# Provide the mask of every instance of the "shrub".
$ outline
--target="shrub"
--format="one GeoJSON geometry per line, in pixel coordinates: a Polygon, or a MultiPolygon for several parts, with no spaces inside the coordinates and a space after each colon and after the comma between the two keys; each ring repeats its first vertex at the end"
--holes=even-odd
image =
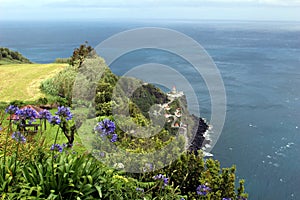
{"type": "Polygon", "coordinates": [[[66,64],[70,63],[70,58],[56,58],[54,62],[55,63],[63,63],[61,64],[68,63],[66,64]]]}

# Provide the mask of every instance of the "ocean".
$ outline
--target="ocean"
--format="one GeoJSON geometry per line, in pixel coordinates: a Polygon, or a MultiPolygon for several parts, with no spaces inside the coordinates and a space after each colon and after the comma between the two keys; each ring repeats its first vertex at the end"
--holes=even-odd
{"type": "MultiPolygon", "coordinates": [[[[245,186],[251,200],[279,200],[300,199],[300,88],[300,23],[294,22],[214,21],[202,21],[167,20],[163,21],[137,21],[131,22],[123,21],[65,22],[0,22],[0,46],[4,46],[18,51],[35,63],[49,63],[60,57],[69,57],[74,49],[87,40],[91,46],[95,46],[105,39],[119,32],[141,27],[160,27],[173,29],[183,33],[192,38],[202,45],[215,62],[221,74],[225,86],[227,99],[225,124],[221,136],[212,151],[214,158],[221,162],[222,167],[229,167],[235,163],[237,170],[237,178],[246,180],[245,186]]],[[[162,51],[148,49],[144,51],[137,51],[124,55],[110,66],[114,73],[121,75],[134,66],[146,63],[159,63],[178,68],[189,69],[188,63],[175,55],[162,51]]],[[[200,82],[204,87],[196,88],[197,96],[200,103],[200,115],[209,121],[211,116],[211,99],[207,88],[201,77],[196,80],[192,73],[186,73],[186,77],[192,85],[200,82]]]]}

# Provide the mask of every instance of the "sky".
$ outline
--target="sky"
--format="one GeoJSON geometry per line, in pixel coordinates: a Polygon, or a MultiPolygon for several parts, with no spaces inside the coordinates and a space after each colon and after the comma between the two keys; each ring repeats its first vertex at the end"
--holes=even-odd
{"type": "Polygon", "coordinates": [[[79,0],[0,0],[0,20],[87,20],[110,19],[138,20],[151,19],[155,20],[162,19],[187,20],[240,20],[283,21],[300,21],[300,0],[85,0],[87,1],[79,0]]]}

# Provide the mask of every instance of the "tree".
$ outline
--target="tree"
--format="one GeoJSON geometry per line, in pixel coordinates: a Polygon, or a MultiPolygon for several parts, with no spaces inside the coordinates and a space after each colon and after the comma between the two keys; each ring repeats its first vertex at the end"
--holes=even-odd
{"type": "Polygon", "coordinates": [[[70,65],[71,65],[77,68],[80,68],[83,62],[94,49],[90,46],[89,46],[87,41],[86,40],[85,44],[81,44],[79,48],[75,48],[73,54],[70,59],[70,65]]]}

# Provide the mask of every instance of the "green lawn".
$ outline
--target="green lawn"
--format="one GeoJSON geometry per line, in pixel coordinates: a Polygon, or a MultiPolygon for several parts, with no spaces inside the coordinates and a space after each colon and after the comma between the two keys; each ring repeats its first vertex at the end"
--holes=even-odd
{"type": "Polygon", "coordinates": [[[44,80],[54,75],[69,64],[57,64],[51,63],[53,64],[16,64],[0,65],[0,101],[9,102],[9,101],[18,100],[26,101],[35,100],[43,96],[39,89],[40,83],[44,80]]]}

